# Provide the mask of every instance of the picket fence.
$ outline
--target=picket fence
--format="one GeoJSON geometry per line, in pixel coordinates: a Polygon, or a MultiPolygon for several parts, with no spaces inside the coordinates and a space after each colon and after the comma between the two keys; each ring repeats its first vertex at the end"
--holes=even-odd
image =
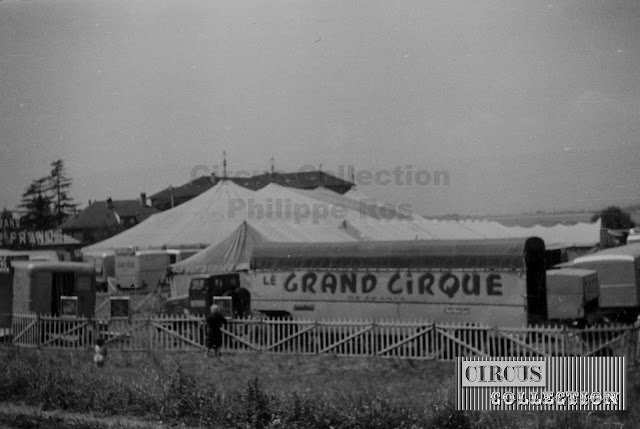
{"type": "MultiPolygon", "coordinates": [[[[235,352],[259,352],[316,355],[327,354],[343,356],[374,356],[391,358],[450,361],[460,356],[540,357],[551,356],[627,356],[629,362],[640,363],[638,341],[640,325],[614,325],[596,326],[583,329],[543,326],[520,328],[495,328],[484,326],[443,323],[419,322],[333,320],[329,321],[248,318],[228,320],[223,329],[223,349],[235,352]]],[[[98,337],[103,337],[110,349],[130,351],[196,351],[204,349],[206,336],[204,318],[185,315],[175,316],[164,315],[134,316],[123,319],[64,318],[32,314],[12,314],[11,335],[4,340],[15,346],[45,349],[87,349],[92,347],[98,337]]]]}
{"type": "Polygon", "coordinates": [[[110,317],[110,297],[125,296],[129,297],[130,303],[130,309],[131,313],[136,315],[143,314],[153,314],[161,312],[163,300],[159,293],[132,294],[124,293],[117,293],[98,292],[96,295],[96,301],[94,315],[94,319],[106,319],[110,317]]]}

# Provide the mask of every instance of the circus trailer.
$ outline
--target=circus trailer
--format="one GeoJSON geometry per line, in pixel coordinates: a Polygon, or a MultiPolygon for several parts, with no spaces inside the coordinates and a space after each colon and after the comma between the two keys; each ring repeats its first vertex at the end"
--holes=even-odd
{"type": "Polygon", "coordinates": [[[74,262],[18,261],[13,261],[12,313],[31,312],[67,317],[93,317],[94,313],[96,296],[96,283],[94,267],[90,264],[74,262]]]}
{"type": "Polygon", "coordinates": [[[167,249],[166,251],[169,256],[169,265],[177,263],[185,260],[194,255],[203,249],[197,248],[195,249],[167,249]]]}
{"type": "Polygon", "coordinates": [[[115,278],[118,289],[135,290],[147,290],[167,283],[167,270],[170,264],[176,263],[184,260],[194,255],[202,249],[170,249],[148,250],[136,250],[125,248],[125,249],[115,249],[115,278]]]}
{"type": "Polygon", "coordinates": [[[573,268],[587,269],[597,271],[600,287],[600,304],[603,315],[609,319],[615,321],[629,323],[635,323],[640,313],[640,242],[628,245],[607,249],[574,259],[569,266],[573,268]]]}
{"type": "Polygon", "coordinates": [[[115,276],[118,289],[135,290],[147,290],[151,288],[155,288],[165,282],[170,257],[166,250],[144,250],[116,249],[115,254],[115,276]]]}
{"type": "MultiPolygon", "coordinates": [[[[270,317],[289,317],[295,319],[316,319],[355,318],[373,320],[428,320],[436,322],[457,322],[519,327],[530,324],[584,324],[597,318],[598,298],[592,289],[571,289],[571,293],[557,285],[559,277],[547,277],[544,242],[537,238],[523,239],[411,241],[339,243],[264,243],[253,249],[250,271],[208,276],[203,283],[201,275],[193,279],[189,291],[191,312],[200,307],[204,311],[216,296],[236,296],[235,301],[249,305],[251,311],[262,313],[270,317]],[[559,307],[553,304],[562,299],[566,305],[559,307]]],[[[587,273],[572,273],[581,278],[587,273]]]]}

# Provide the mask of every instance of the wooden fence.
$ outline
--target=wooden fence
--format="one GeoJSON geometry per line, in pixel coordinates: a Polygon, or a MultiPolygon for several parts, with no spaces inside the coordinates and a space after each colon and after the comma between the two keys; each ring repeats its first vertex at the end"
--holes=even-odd
{"type": "MultiPolygon", "coordinates": [[[[260,352],[315,355],[328,354],[343,356],[373,356],[393,358],[450,361],[459,356],[508,356],[512,357],[561,356],[627,356],[630,362],[640,363],[638,341],[640,325],[612,325],[592,327],[580,330],[563,327],[496,328],[456,324],[442,324],[426,322],[380,322],[343,320],[321,321],[278,319],[235,319],[228,322],[223,329],[223,348],[235,352],[260,352]]],[[[63,318],[31,314],[13,314],[10,341],[14,346],[47,349],[86,349],[92,347],[99,336],[103,337],[110,349],[137,351],[196,351],[204,349],[205,333],[204,319],[186,315],[176,316],[158,315],[120,319],[63,318]]]]}
{"type": "Polygon", "coordinates": [[[163,299],[159,292],[140,294],[112,293],[100,292],[96,294],[96,302],[94,314],[94,319],[106,319],[110,317],[110,298],[113,297],[127,296],[130,300],[130,312],[137,315],[144,314],[155,314],[162,310],[163,299]]]}

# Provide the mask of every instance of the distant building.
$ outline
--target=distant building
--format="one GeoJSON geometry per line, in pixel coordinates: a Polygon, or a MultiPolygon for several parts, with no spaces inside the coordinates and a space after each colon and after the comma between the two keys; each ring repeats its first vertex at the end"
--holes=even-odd
{"type": "Polygon", "coordinates": [[[142,193],[140,200],[113,200],[109,198],[104,201],[93,201],[77,217],[69,219],[62,224],[61,228],[64,233],[80,241],[85,245],[101,241],[134,226],[159,211],[155,208],[148,206],[146,202],[146,195],[142,193]]]}
{"type": "MultiPolygon", "coordinates": [[[[233,177],[228,179],[239,185],[254,191],[273,183],[283,186],[301,189],[314,189],[320,187],[324,187],[341,194],[348,192],[355,184],[321,171],[311,171],[309,172],[283,173],[265,173],[245,178],[233,177]]],[[[179,187],[169,187],[155,194],[150,197],[151,206],[159,210],[166,210],[181,204],[193,198],[210,189],[223,179],[217,176],[201,176],[179,187]]]]}

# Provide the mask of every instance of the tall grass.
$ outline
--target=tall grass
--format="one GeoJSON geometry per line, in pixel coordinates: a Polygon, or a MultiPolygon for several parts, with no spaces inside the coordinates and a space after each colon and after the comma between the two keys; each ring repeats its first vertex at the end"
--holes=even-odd
{"type": "Polygon", "coordinates": [[[0,401],[20,401],[49,410],[65,410],[82,413],[134,416],[148,420],[195,427],[254,428],[462,428],[544,428],[633,427],[640,419],[636,407],[624,413],[539,412],[526,414],[511,412],[459,412],[453,405],[453,367],[432,362],[410,363],[370,359],[366,360],[303,357],[297,358],[263,355],[225,356],[221,359],[205,359],[199,355],[124,354],[112,356],[104,369],[93,368],[88,353],[0,349],[0,401]]]}

